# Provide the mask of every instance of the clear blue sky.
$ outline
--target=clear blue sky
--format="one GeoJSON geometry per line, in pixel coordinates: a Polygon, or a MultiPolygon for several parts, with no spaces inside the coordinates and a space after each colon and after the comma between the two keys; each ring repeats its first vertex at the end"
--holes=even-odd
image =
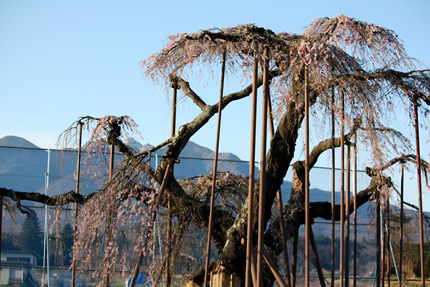
{"type": "MultiPolygon", "coordinates": [[[[156,86],[142,76],[139,62],[162,48],[168,35],[184,32],[192,33],[205,28],[235,26],[240,24],[251,23],[280,32],[302,33],[305,26],[317,17],[332,17],[342,14],[394,30],[404,42],[408,54],[430,66],[430,21],[428,21],[430,1],[285,1],[226,1],[81,1],[56,1],[0,0],[0,96],[2,100],[0,116],[0,136],[13,135],[23,137],[41,147],[54,147],[59,134],[80,116],[129,115],[139,124],[145,143],[158,144],[170,135],[170,106],[164,87],[156,86]]],[[[249,128],[223,125],[220,151],[234,152],[244,160],[248,159],[249,128]]],[[[214,119],[208,127],[201,131],[192,140],[214,150],[215,123],[214,119]]],[[[190,102],[181,100],[178,110],[178,126],[193,118],[197,111],[190,102]]],[[[208,103],[214,103],[218,96],[218,90],[208,90],[201,87],[196,89],[208,103]]],[[[238,119],[237,105],[225,112],[225,122],[238,119]]],[[[231,80],[226,87],[227,92],[236,85],[231,80]]],[[[428,149],[424,146],[424,157],[428,158],[428,149]]],[[[428,138],[428,132],[423,131],[422,137],[428,138]]]]}

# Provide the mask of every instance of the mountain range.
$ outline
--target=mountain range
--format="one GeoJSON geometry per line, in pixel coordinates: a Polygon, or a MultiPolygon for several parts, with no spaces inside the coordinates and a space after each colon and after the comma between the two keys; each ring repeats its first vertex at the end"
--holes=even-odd
{"type": "MultiPolygon", "coordinates": [[[[23,138],[12,136],[7,136],[0,139],[0,186],[18,191],[45,193],[45,185],[48,166],[48,150],[40,148],[23,138]]],[[[50,150],[48,195],[57,195],[68,191],[75,190],[75,184],[74,176],[77,160],[76,150],[69,150],[65,152],[57,150],[50,150]]],[[[175,166],[175,176],[179,179],[188,178],[194,176],[212,173],[214,151],[190,141],[181,154],[180,163],[175,166]]],[[[249,162],[243,160],[231,153],[219,153],[218,169],[229,171],[233,173],[248,176],[249,172],[249,162]]],[[[311,201],[331,201],[331,192],[313,188],[311,192],[311,201]]],[[[82,180],[81,190],[85,195],[96,190],[101,187],[88,180],[82,180]]],[[[150,144],[142,144],[131,138],[125,143],[135,150],[140,151],[150,148],[150,144]]],[[[288,200],[291,188],[291,182],[285,181],[281,188],[284,201],[288,200]]],[[[165,151],[165,147],[155,152],[151,157],[151,165],[155,166],[165,151]]],[[[362,207],[358,213],[361,222],[368,222],[368,208],[362,207]]],[[[336,192],[336,202],[340,202],[340,193],[336,192]]],[[[34,204],[27,201],[28,206],[34,204]]]]}

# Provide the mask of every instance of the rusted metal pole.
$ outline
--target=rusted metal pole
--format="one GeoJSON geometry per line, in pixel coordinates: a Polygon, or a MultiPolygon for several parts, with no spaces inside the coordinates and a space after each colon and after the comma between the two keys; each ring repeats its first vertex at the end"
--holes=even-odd
{"type": "Polygon", "coordinates": [[[353,287],[356,287],[357,283],[356,281],[357,277],[357,217],[358,219],[357,212],[357,179],[358,181],[357,174],[357,149],[358,145],[357,138],[357,131],[354,136],[354,143],[355,141],[354,148],[354,183],[353,187],[354,197],[354,247],[354,256],[353,283],[353,287]]]}
{"type": "Polygon", "coordinates": [[[382,286],[385,286],[385,275],[386,269],[385,271],[386,263],[386,257],[385,259],[386,253],[386,228],[385,230],[386,222],[386,212],[383,212],[382,215],[382,257],[382,264],[381,268],[382,272],[381,278],[382,286]]]}
{"type": "Polygon", "coordinates": [[[305,286],[308,287],[310,286],[310,269],[309,265],[310,257],[309,243],[310,231],[310,226],[309,193],[309,103],[308,86],[307,88],[308,80],[308,74],[306,69],[305,72],[305,230],[305,271],[306,269],[305,277],[305,286]]]}
{"type": "MultiPolygon", "coordinates": [[[[171,199],[168,195],[167,202],[167,208],[168,212],[167,217],[166,243],[166,253],[165,257],[166,261],[165,278],[165,285],[168,287],[171,285],[171,263],[170,256],[171,258],[172,240],[172,225],[173,225],[171,209],[171,199]]],[[[169,85],[173,89],[172,100],[172,110],[171,133],[171,137],[175,136],[176,126],[176,115],[177,93],[178,86],[175,81],[169,85]]],[[[172,166],[172,175],[174,172],[174,166],[172,166]]]]}
{"type": "Polygon", "coordinates": [[[335,91],[336,90],[332,89],[332,108],[331,113],[332,135],[332,184],[331,207],[331,226],[332,230],[331,231],[331,286],[334,286],[335,282],[335,225],[335,170],[335,114],[334,110],[335,104],[335,91]]]}
{"type": "Polygon", "coordinates": [[[346,195],[345,204],[346,208],[345,215],[345,230],[345,283],[345,287],[349,287],[349,273],[350,243],[350,175],[351,171],[350,148],[350,143],[347,144],[346,167],[346,195]]]}
{"type": "Polygon", "coordinates": [[[286,282],[283,279],[277,267],[277,265],[272,258],[270,254],[264,246],[263,244],[262,253],[262,254],[266,262],[273,274],[278,284],[282,287],[286,287],[288,286],[286,282]]]}
{"type": "MultiPolygon", "coordinates": [[[[286,233],[286,229],[285,222],[283,214],[283,202],[282,197],[281,188],[279,188],[276,194],[277,196],[277,201],[280,218],[279,216],[281,235],[282,239],[282,243],[284,255],[284,267],[287,279],[287,286],[291,286],[291,278],[289,268],[288,248],[287,244],[286,233]]],[[[272,108],[270,94],[269,92],[268,97],[268,107],[269,123],[269,127],[272,140],[274,136],[274,126],[272,112],[272,108]]]]}
{"type": "Polygon", "coordinates": [[[297,261],[298,241],[298,234],[299,230],[297,230],[297,234],[294,235],[293,240],[293,246],[292,265],[292,287],[295,287],[296,285],[296,281],[297,275],[296,277],[297,265],[297,261]]]}
{"type": "Polygon", "coordinates": [[[390,287],[390,218],[389,220],[390,212],[390,208],[389,197],[387,197],[386,206],[386,223],[387,241],[387,279],[388,287],[390,287]]]}
{"type": "Polygon", "coordinates": [[[204,282],[204,286],[207,287],[208,282],[207,281],[210,260],[211,240],[212,232],[213,216],[213,212],[215,196],[216,181],[219,143],[221,123],[222,101],[223,97],[224,77],[225,73],[226,51],[224,49],[223,57],[221,78],[220,97],[219,95],[218,112],[217,130],[216,139],[216,143],[214,159],[212,184],[210,206],[210,212],[207,237],[206,259],[205,272],[204,282]]]}
{"type": "MultiPolygon", "coordinates": [[[[109,207],[108,213],[106,233],[107,233],[106,238],[106,246],[109,246],[109,244],[111,240],[111,230],[110,230],[112,222],[112,212],[114,212],[110,209],[113,207],[109,207]]],[[[114,163],[114,159],[115,147],[112,143],[110,146],[110,152],[109,173],[109,181],[111,181],[113,177],[114,163]]],[[[110,285],[110,273],[109,262],[110,258],[106,257],[105,260],[104,264],[104,268],[106,273],[105,282],[105,287],[109,287],[110,285]]]]}
{"type": "Polygon", "coordinates": [[[247,231],[246,263],[245,280],[245,287],[251,287],[251,268],[253,261],[251,258],[251,252],[253,245],[252,239],[253,231],[253,207],[254,197],[253,193],[255,170],[255,144],[256,122],[257,93],[258,69],[258,60],[256,54],[254,56],[253,85],[252,90],[252,108],[251,130],[250,153],[250,164],[249,177],[248,200],[248,208],[247,231]]]}
{"type": "Polygon", "coordinates": [[[380,287],[381,279],[381,230],[380,203],[380,196],[378,193],[376,200],[376,212],[375,210],[376,216],[376,287],[380,287]]]}
{"type": "Polygon", "coordinates": [[[403,221],[404,211],[403,207],[404,191],[404,165],[402,162],[401,167],[401,186],[400,207],[400,228],[399,257],[399,287],[402,287],[402,279],[403,281],[402,274],[402,267],[403,259],[402,261],[403,253],[403,231],[404,233],[403,226],[403,221]]]}
{"type": "MultiPolygon", "coordinates": [[[[1,257],[1,247],[2,239],[1,241],[2,235],[2,225],[3,209],[3,196],[0,196],[0,259],[1,257]]],[[[0,281],[2,279],[2,275],[0,271],[0,281]]],[[[1,259],[0,261],[0,269],[1,271],[1,259]]]]}
{"type": "Polygon", "coordinates": [[[425,287],[425,276],[424,253],[424,246],[425,242],[424,242],[423,219],[422,194],[421,181],[421,165],[420,148],[419,137],[418,104],[417,102],[414,102],[414,113],[415,123],[416,145],[416,152],[417,170],[418,192],[419,209],[420,241],[420,249],[421,271],[421,279],[422,287],[425,287]]]}
{"type": "Polygon", "coordinates": [[[269,86],[268,79],[268,48],[265,47],[263,57],[263,89],[262,112],[262,119],[261,142],[260,169],[259,201],[258,224],[258,232],[257,255],[257,287],[263,286],[262,278],[263,264],[262,252],[263,246],[263,238],[265,226],[264,221],[265,204],[266,170],[265,171],[266,163],[266,151],[267,129],[267,98],[269,86]]]}
{"type": "Polygon", "coordinates": [[[344,178],[344,139],[345,128],[344,109],[344,93],[342,90],[341,95],[341,144],[340,142],[341,148],[341,176],[340,174],[341,180],[341,184],[340,215],[340,272],[340,286],[343,287],[344,285],[344,232],[345,210],[345,201],[344,178]]]}
{"type": "Polygon", "coordinates": [[[110,146],[110,156],[109,173],[109,180],[112,180],[114,167],[114,159],[115,147],[112,143],[110,146]]]}
{"type": "MultiPolygon", "coordinates": [[[[75,190],[76,194],[80,194],[80,176],[81,156],[82,134],[83,123],[79,121],[78,126],[79,124],[79,134],[78,147],[77,164],[76,171],[77,175],[76,176],[76,188],[75,190]]],[[[77,230],[78,210],[78,204],[76,201],[75,205],[74,226],[73,243],[75,243],[76,239],[77,230]]],[[[76,263],[75,256],[73,256],[72,267],[72,287],[76,286],[75,285],[76,263]]],[[[73,253],[75,252],[73,249],[73,253]]]]}
{"type": "Polygon", "coordinates": [[[312,246],[313,254],[315,261],[319,278],[320,284],[323,287],[325,287],[325,279],[323,273],[322,268],[319,257],[316,243],[312,227],[310,227],[310,242],[312,246]]]}
{"type": "Polygon", "coordinates": [[[157,211],[161,203],[164,193],[164,191],[167,181],[171,174],[173,165],[175,161],[174,159],[168,159],[168,165],[166,168],[162,183],[160,187],[158,196],[152,211],[151,218],[151,224],[149,225],[149,229],[146,236],[134,270],[133,272],[132,279],[130,285],[130,287],[134,287],[136,283],[137,277],[143,260],[144,254],[148,241],[148,240],[151,235],[152,229],[157,215],[157,211]]]}

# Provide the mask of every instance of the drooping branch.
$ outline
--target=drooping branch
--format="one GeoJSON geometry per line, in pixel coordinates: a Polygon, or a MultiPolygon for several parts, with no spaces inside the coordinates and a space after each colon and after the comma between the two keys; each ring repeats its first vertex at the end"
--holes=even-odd
{"type": "Polygon", "coordinates": [[[333,78],[332,86],[336,86],[343,82],[353,82],[357,81],[361,82],[385,80],[395,87],[403,91],[413,103],[418,99],[423,100],[428,105],[430,105],[430,97],[425,92],[425,91],[429,92],[430,88],[428,84],[430,80],[429,74],[430,70],[414,70],[407,72],[403,72],[390,69],[385,70],[380,70],[372,72],[368,72],[364,70],[357,70],[350,74],[344,74],[338,75],[333,78]]]}

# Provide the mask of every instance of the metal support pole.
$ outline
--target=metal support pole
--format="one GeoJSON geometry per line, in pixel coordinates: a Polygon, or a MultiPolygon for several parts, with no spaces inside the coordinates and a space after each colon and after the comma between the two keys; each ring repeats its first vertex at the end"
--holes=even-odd
{"type": "Polygon", "coordinates": [[[403,207],[404,191],[404,165],[402,162],[401,167],[402,167],[401,172],[401,187],[400,208],[400,243],[399,252],[399,287],[402,287],[403,277],[402,270],[403,258],[402,260],[403,254],[403,231],[404,233],[403,227],[403,223],[404,211],[403,207]]]}
{"type": "Polygon", "coordinates": [[[386,257],[385,259],[386,253],[386,232],[384,226],[385,228],[386,222],[386,212],[383,212],[382,215],[382,268],[381,266],[382,273],[381,278],[382,286],[385,286],[385,277],[386,257]]]}
{"type": "Polygon", "coordinates": [[[417,170],[418,192],[419,209],[420,239],[420,248],[421,270],[421,279],[422,287],[425,287],[425,277],[424,254],[424,242],[423,219],[422,197],[421,180],[421,165],[420,148],[419,137],[418,104],[416,101],[414,104],[415,130],[416,138],[416,152],[417,170]]]}
{"type": "Polygon", "coordinates": [[[376,212],[376,287],[380,287],[381,279],[381,228],[380,219],[381,221],[380,212],[380,196],[378,193],[376,200],[376,209],[375,214],[376,212]]]}
{"type": "MultiPolygon", "coordinates": [[[[42,286],[45,286],[45,282],[47,282],[47,286],[49,287],[50,285],[50,273],[49,266],[50,268],[49,259],[49,238],[48,217],[48,207],[45,203],[45,215],[44,240],[44,244],[43,267],[42,286]]],[[[50,162],[50,149],[48,148],[47,170],[45,174],[45,193],[46,197],[48,195],[49,185],[50,162]]]]}
{"type": "Polygon", "coordinates": [[[331,113],[332,135],[332,184],[331,207],[331,229],[332,227],[331,234],[331,286],[334,286],[335,282],[335,277],[334,279],[335,271],[335,211],[335,155],[335,114],[334,110],[335,102],[335,92],[333,88],[332,93],[332,108],[331,113]]]}
{"type": "Polygon", "coordinates": [[[297,266],[298,256],[297,258],[298,244],[298,229],[297,232],[294,236],[293,241],[293,248],[292,267],[292,287],[295,287],[296,285],[296,281],[297,275],[296,277],[297,266]]]}
{"type": "Polygon", "coordinates": [[[341,95],[341,144],[341,182],[340,217],[340,256],[340,279],[341,287],[345,286],[344,285],[344,263],[344,232],[345,210],[345,199],[344,176],[344,143],[345,122],[344,115],[344,92],[342,92],[341,95]]]}
{"type": "Polygon", "coordinates": [[[265,48],[263,56],[264,60],[263,69],[263,89],[262,112],[262,124],[261,139],[260,174],[259,197],[258,229],[257,257],[257,287],[263,286],[262,280],[263,262],[262,254],[263,244],[263,238],[265,226],[264,212],[265,204],[265,189],[266,169],[265,171],[266,163],[266,151],[267,129],[267,98],[269,86],[268,79],[268,48],[265,48]]]}
{"type": "MultiPolygon", "coordinates": [[[[280,218],[279,216],[281,235],[282,239],[282,243],[284,255],[284,267],[287,279],[287,286],[291,287],[291,279],[289,267],[288,249],[286,235],[286,229],[285,222],[283,214],[283,202],[282,197],[281,188],[279,188],[276,194],[277,195],[278,211],[279,209],[280,218]]],[[[272,108],[270,94],[268,94],[268,107],[269,123],[269,127],[272,140],[274,136],[274,126],[272,114],[272,108]]]]}
{"type": "Polygon", "coordinates": [[[390,208],[389,197],[387,197],[386,202],[386,223],[387,241],[387,277],[388,287],[390,287],[390,219],[389,221],[390,208]]]}
{"type": "Polygon", "coordinates": [[[325,281],[324,276],[322,271],[322,267],[320,261],[316,243],[313,232],[312,227],[310,227],[310,241],[312,248],[317,270],[321,287],[325,287],[325,281]]]}
{"type": "Polygon", "coordinates": [[[283,279],[277,268],[277,264],[275,262],[272,258],[270,254],[266,249],[263,245],[262,254],[266,262],[273,274],[277,282],[280,286],[281,287],[286,287],[288,286],[286,282],[283,279]]]}
{"type": "Polygon", "coordinates": [[[353,187],[354,197],[354,247],[354,256],[353,283],[353,287],[357,286],[357,255],[357,217],[358,219],[357,212],[357,190],[358,192],[357,185],[358,180],[357,175],[357,149],[358,145],[357,138],[357,131],[354,136],[354,143],[355,141],[354,150],[354,183],[353,187]]]}
{"type": "MultiPolygon", "coordinates": [[[[107,224],[106,233],[106,246],[109,246],[111,239],[111,234],[112,214],[113,213],[112,208],[114,207],[110,206],[108,212],[107,224]]],[[[110,151],[109,172],[109,181],[111,181],[113,177],[114,163],[115,146],[112,143],[110,146],[110,151]]],[[[104,269],[106,274],[105,281],[105,287],[109,287],[110,285],[110,278],[109,257],[106,257],[105,260],[104,265],[104,269]]]]}
{"type": "MultiPolygon", "coordinates": [[[[79,130],[78,151],[77,157],[76,178],[76,188],[75,190],[76,194],[80,194],[80,175],[81,157],[82,135],[82,133],[83,123],[79,121],[78,126],[79,124],[79,130]]],[[[75,206],[74,225],[73,244],[75,243],[76,239],[77,230],[78,212],[78,204],[76,201],[75,206]]],[[[72,287],[76,286],[75,285],[76,263],[75,256],[73,256],[72,267],[72,287]]],[[[73,253],[75,252],[73,249],[73,253]]]]}
{"type": "Polygon", "coordinates": [[[157,212],[162,200],[164,194],[164,190],[167,183],[167,181],[171,174],[173,165],[174,163],[174,159],[168,159],[168,164],[166,168],[162,183],[160,187],[158,196],[152,211],[151,218],[151,223],[143,244],[142,249],[139,255],[135,268],[133,272],[132,279],[130,285],[130,287],[134,287],[136,283],[137,278],[143,259],[148,240],[150,238],[152,230],[152,227],[155,221],[157,216],[157,212]]]}
{"type": "Polygon", "coordinates": [[[255,144],[256,122],[257,91],[258,69],[258,60],[255,54],[254,57],[253,83],[252,92],[252,108],[251,131],[250,154],[250,165],[249,176],[248,199],[248,207],[247,230],[246,262],[245,283],[246,287],[251,287],[251,264],[252,260],[251,259],[251,252],[253,245],[252,239],[253,229],[253,206],[254,200],[253,200],[255,165],[255,144]]]}
{"type": "Polygon", "coordinates": [[[349,273],[350,243],[350,174],[351,170],[350,149],[350,145],[348,142],[347,146],[346,165],[346,195],[345,204],[346,208],[345,215],[345,287],[349,287],[349,273]]]}
{"type": "MultiPolygon", "coordinates": [[[[2,240],[1,241],[2,235],[2,225],[3,209],[3,196],[0,196],[0,259],[1,257],[1,242],[2,240]]],[[[1,271],[0,271],[0,280],[2,280],[2,276],[1,271]]],[[[0,261],[0,270],[1,270],[1,259],[0,261]]]]}
{"type": "Polygon", "coordinates": [[[109,181],[112,180],[114,167],[114,160],[115,146],[112,144],[111,143],[110,150],[110,157],[109,174],[109,181]]]}
{"type": "MultiPolygon", "coordinates": [[[[167,202],[167,208],[168,212],[167,217],[166,243],[166,255],[165,259],[166,264],[165,275],[165,283],[167,287],[171,286],[171,273],[170,269],[171,261],[170,259],[171,255],[172,242],[171,238],[172,226],[171,200],[172,199],[168,195],[167,202]]],[[[174,88],[173,89],[172,104],[172,112],[171,133],[171,137],[175,136],[176,126],[176,113],[177,93],[178,85],[175,83],[171,83],[170,87],[174,88]]],[[[172,173],[174,172],[172,166],[172,173]]]]}
{"type": "Polygon", "coordinates": [[[216,143],[214,159],[212,184],[210,206],[210,214],[209,219],[207,239],[206,258],[205,273],[204,282],[204,286],[207,287],[207,280],[209,268],[210,259],[211,241],[212,232],[213,216],[213,212],[215,196],[216,181],[219,143],[221,123],[222,101],[223,97],[224,77],[225,73],[226,51],[224,49],[223,56],[222,68],[221,77],[221,83],[219,100],[218,107],[218,117],[217,126],[216,143]]]}
{"type": "Polygon", "coordinates": [[[306,269],[305,278],[305,286],[308,287],[310,286],[310,269],[309,265],[310,257],[309,241],[310,237],[310,226],[309,193],[309,103],[308,86],[307,88],[308,80],[308,74],[306,69],[305,72],[305,230],[305,271],[306,269]]]}

